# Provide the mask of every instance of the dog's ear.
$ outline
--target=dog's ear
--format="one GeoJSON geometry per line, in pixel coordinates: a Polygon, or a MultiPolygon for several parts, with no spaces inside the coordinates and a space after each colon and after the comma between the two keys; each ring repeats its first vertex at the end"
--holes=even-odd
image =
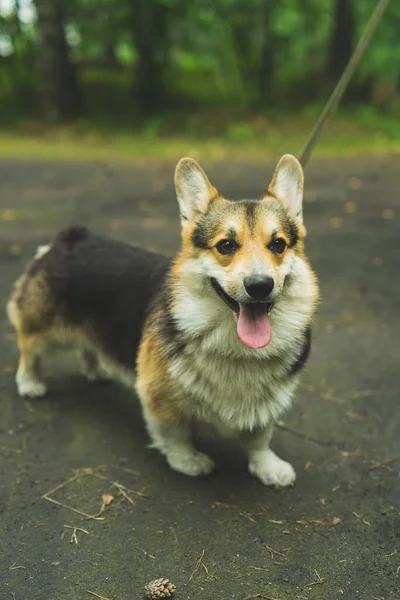
{"type": "Polygon", "coordinates": [[[188,223],[195,222],[201,214],[205,212],[209,204],[218,194],[217,190],[213,187],[205,173],[195,160],[188,158],[182,158],[177,165],[175,172],[175,187],[180,210],[182,226],[186,226],[188,223]]]}
{"type": "Polygon", "coordinates": [[[268,188],[268,194],[278,199],[284,204],[292,218],[301,223],[303,222],[302,212],[303,198],[304,174],[301,166],[298,160],[293,156],[289,154],[285,154],[280,160],[277,166],[270,184],[268,188]]]}

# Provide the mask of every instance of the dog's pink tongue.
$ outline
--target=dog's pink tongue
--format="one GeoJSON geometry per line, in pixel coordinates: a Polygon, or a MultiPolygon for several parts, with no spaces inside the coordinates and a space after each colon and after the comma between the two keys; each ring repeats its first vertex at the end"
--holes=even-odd
{"type": "Polygon", "coordinates": [[[240,339],[245,346],[255,349],[262,348],[266,346],[270,343],[272,335],[272,328],[268,317],[266,305],[246,304],[240,304],[240,309],[237,327],[237,332],[240,339]]]}

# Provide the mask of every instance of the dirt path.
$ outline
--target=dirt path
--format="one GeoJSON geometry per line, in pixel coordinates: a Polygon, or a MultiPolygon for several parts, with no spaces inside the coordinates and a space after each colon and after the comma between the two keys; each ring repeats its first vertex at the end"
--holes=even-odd
{"type": "MultiPolygon", "coordinates": [[[[398,399],[400,384],[399,262],[400,258],[400,172],[397,159],[313,162],[306,176],[306,222],[309,234],[307,248],[321,282],[323,300],[316,323],[313,353],[295,404],[273,439],[276,450],[295,465],[299,477],[295,489],[282,491],[265,488],[246,473],[242,455],[226,444],[212,445],[219,469],[211,477],[195,481],[172,472],[158,454],[146,447],[147,439],[135,397],[117,385],[102,387],[90,385],[78,377],[56,380],[49,397],[37,403],[18,400],[14,384],[16,358],[15,339],[4,315],[0,321],[0,515],[1,554],[0,597],[6,599],[69,600],[90,598],[88,590],[113,600],[140,600],[145,582],[158,577],[168,577],[177,585],[176,600],[243,600],[248,597],[287,599],[399,599],[400,590],[400,404],[398,399]],[[82,468],[95,469],[51,495],[54,499],[91,515],[99,511],[104,492],[116,498],[102,520],[88,519],[40,497],[82,468]],[[86,530],[76,532],[78,544],[71,542],[73,527],[86,530]],[[114,481],[127,487],[110,487],[114,481]]],[[[38,244],[47,241],[60,226],[83,221],[95,229],[166,252],[173,252],[179,244],[179,226],[172,184],[173,164],[138,170],[102,164],[0,162],[0,235],[1,303],[3,307],[11,285],[38,244]]],[[[266,187],[273,166],[210,165],[210,177],[226,196],[258,196],[266,187]]]]}

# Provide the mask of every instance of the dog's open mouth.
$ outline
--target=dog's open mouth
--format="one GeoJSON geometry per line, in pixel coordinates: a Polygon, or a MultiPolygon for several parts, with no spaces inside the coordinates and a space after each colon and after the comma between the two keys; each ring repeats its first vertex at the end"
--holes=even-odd
{"type": "Polygon", "coordinates": [[[239,303],[227,294],[220,285],[216,279],[211,278],[211,283],[215,291],[231,310],[235,312],[238,317],[237,322],[237,330],[238,336],[244,345],[250,348],[256,349],[265,347],[270,343],[272,336],[272,329],[268,315],[272,307],[272,303],[262,302],[257,302],[239,303]]]}

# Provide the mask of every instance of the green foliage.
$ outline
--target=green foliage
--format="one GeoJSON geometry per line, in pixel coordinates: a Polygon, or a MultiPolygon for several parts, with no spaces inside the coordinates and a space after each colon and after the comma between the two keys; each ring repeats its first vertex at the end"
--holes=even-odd
{"type": "MultiPolygon", "coordinates": [[[[201,133],[199,112],[218,114],[228,140],[246,140],[254,134],[248,116],[269,113],[275,108],[300,110],[324,100],[334,84],[329,73],[336,0],[163,0],[60,0],[64,9],[66,38],[69,45],[71,59],[77,66],[85,117],[113,121],[141,122],[139,113],[148,105],[146,135],[152,136],[161,129],[157,115],[168,115],[167,121],[201,133]],[[229,119],[237,122],[229,128],[229,119]]],[[[15,118],[37,116],[42,82],[37,69],[36,55],[39,24],[35,21],[23,23],[16,10],[0,18],[0,87],[1,119],[8,122],[15,118]]],[[[375,105],[380,111],[395,115],[400,114],[400,46],[397,41],[400,28],[400,7],[392,1],[382,20],[346,98],[351,102],[375,105]]],[[[377,0],[348,0],[354,12],[356,27],[354,39],[358,39],[375,5],[377,0]]]]}

